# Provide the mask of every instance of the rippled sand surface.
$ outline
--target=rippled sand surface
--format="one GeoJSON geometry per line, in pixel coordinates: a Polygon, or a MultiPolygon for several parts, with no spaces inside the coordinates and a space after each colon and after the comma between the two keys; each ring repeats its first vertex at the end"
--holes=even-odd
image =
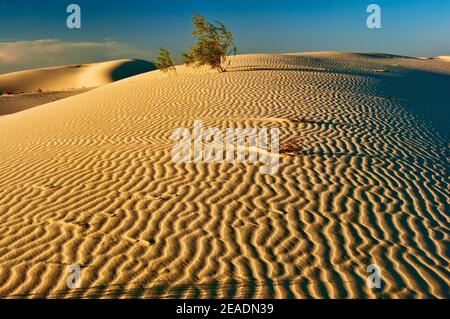
{"type": "Polygon", "coordinates": [[[233,57],[226,73],[196,72],[179,67],[178,74],[167,76],[157,71],[142,74],[71,97],[0,118],[0,297],[92,298],[177,297],[375,298],[449,298],[449,149],[450,63],[438,60],[424,60],[380,54],[321,52],[283,55],[244,55],[233,57]],[[176,164],[171,159],[171,132],[178,127],[192,128],[195,120],[201,120],[204,127],[279,127],[281,143],[296,141],[301,146],[297,153],[280,155],[279,171],[272,175],[261,175],[258,164],[176,164]],[[81,289],[67,289],[67,267],[71,264],[81,264],[81,289]],[[369,289],[366,283],[369,264],[377,264],[381,271],[381,289],[369,289]]]}

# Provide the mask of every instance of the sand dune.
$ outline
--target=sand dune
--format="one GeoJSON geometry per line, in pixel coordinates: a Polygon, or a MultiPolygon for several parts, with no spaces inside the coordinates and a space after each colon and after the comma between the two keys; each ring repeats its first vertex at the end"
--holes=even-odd
{"type": "Polygon", "coordinates": [[[27,93],[41,91],[61,91],[101,86],[130,76],[150,71],[155,69],[152,63],[141,60],[124,59],[113,61],[89,64],[72,65],[57,67],[45,68],[21,71],[0,75],[0,92],[23,93],[27,93]]]}
{"type": "Polygon", "coordinates": [[[153,64],[142,60],[124,59],[121,60],[89,64],[64,66],[29,70],[16,72],[0,75],[0,94],[5,93],[0,96],[0,116],[19,112],[40,105],[85,92],[92,88],[108,84],[135,75],[154,70],[153,64]]]}
{"type": "MultiPolygon", "coordinates": [[[[228,72],[219,74],[188,72],[180,67],[177,75],[167,76],[157,71],[143,74],[72,97],[0,118],[0,297],[87,297],[110,298],[153,297],[268,297],[284,298],[429,297],[449,298],[449,205],[448,120],[450,64],[437,61],[373,54],[318,52],[286,55],[244,55],[231,58],[228,72]],[[197,118],[207,127],[280,127],[282,143],[296,138],[303,148],[296,155],[281,155],[279,172],[273,175],[261,175],[257,164],[175,164],[171,159],[171,131],[178,127],[191,127],[197,118]],[[82,266],[82,288],[74,290],[66,288],[67,266],[74,263],[82,266]],[[368,289],[366,267],[376,263],[381,269],[382,289],[368,289]],[[291,117],[305,117],[303,122],[292,121],[291,117]]],[[[56,80],[47,84],[53,88],[59,86],[56,80]]]]}

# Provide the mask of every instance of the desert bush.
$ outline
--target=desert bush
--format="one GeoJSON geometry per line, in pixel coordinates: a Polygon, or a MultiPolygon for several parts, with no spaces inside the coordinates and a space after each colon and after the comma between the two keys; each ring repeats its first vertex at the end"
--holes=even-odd
{"type": "Polygon", "coordinates": [[[215,24],[208,22],[202,15],[194,15],[192,19],[194,30],[192,34],[197,40],[197,43],[191,46],[188,51],[182,54],[184,62],[188,65],[200,66],[203,65],[208,65],[222,72],[226,71],[222,64],[226,61],[226,56],[232,53],[236,54],[237,50],[234,41],[232,33],[227,30],[223,23],[217,21],[215,24]]]}
{"type": "Polygon", "coordinates": [[[168,50],[169,49],[164,48],[160,48],[160,50],[158,54],[155,59],[155,66],[160,70],[164,72],[170,71],[171,70],[175,70],[175,60],[172,59],[168,50]]]}
{"type": "Polygon", "coordinates": [[[279,154],[283,154],[292,155],[298,154],[298,153],[301,149],[301,144],[299,140],[293,139],[295,140],[290,140],[283,143],[282,142],[279,148],[279,154]]]}
{"type": "Polygon", "coordinates": [[[305,123],[307,122],[307,118],[305,117],[297,117],[293,116],[288,119],[293,123],[305,123]]]}

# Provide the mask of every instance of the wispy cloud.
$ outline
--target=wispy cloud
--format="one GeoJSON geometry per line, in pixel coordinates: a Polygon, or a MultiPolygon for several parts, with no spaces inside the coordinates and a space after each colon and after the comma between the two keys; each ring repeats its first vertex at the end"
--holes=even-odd
{"type": "Polygon", "coordinates": [[[44,40],[26,41],[16,41],[0,42],[0,73],[10,72],[12,71],[39,67],[54,66],[68,64],[96,62],[124,58],[148,58],[147,52],[133,47],[124,43],[114,41],[94,42],[69,42],[56,39],[42,39],[44,40]]]}

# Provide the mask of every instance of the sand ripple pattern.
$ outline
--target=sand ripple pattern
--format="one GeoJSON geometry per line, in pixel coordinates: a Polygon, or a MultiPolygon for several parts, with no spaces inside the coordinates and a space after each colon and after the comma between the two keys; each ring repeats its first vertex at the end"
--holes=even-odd
{"type": "Polygon", "coordinates": [[[179,297],[369,298],[449,298],[449,147],[447,115],[426,116],[434,105],[442,106],[449,115],[450,91],[440,90],[440,86],[450,82],[450,63],[394,56],[328,52],[284,55],[246,55],[233,57],[227,73],[192,72],[164,78],[158,71],[140,75],[66,99],[0,118],[0,297],[92,298],[179,297]],[[280,127],[282,141],[298,139],[302,147],[297,156],[281,155],[279,173],[272,175],[261,175],[257,164],[174,164],[170,157],[170,132],[177,127],[192,127],[196,118],[209,127],[280,127]],[[81,265],[82,285],[80,289],[68,289],[66,266],[74,263],[81,265]],[[382,289],[369,289],[366,284],[368,264],[379,264],[382,274],[382,289]],[[424,82],[421,91],[408,90],[408,86],[424,82]],[[290,117],[306,117],[304,122],[291,122],[290,117]],[[427,84],[430,79],[442,81],[433,86],[427,84]]]}

